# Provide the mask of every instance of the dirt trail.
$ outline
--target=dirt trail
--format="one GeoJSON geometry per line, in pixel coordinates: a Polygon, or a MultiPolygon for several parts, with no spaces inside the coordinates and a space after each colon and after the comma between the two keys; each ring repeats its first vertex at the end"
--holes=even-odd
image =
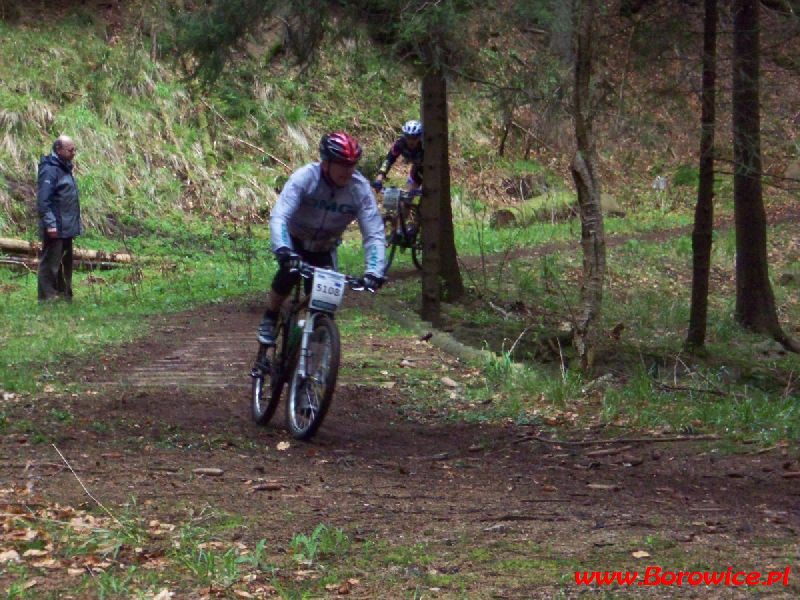
{"type": "MultiPolygon", "coordinates": [[[[355,541],[378,539],[390,544],[429,543],[437,571],[472,575],[466,595],[440,589],[437,598],[548,598],[564,588],[569,598],[586,590],[568,584],[571,570],[623,563],[634,569],[654,565],[675,569],[682,555],[704,560],[705,569],[782,570],[800,554],[800,484],[783,476],[797,465],[796,458],[779,449],[722,456],[712,440],[602,444],[554,444],[532,427],[459,424],[409,410],[414,393],[449,393],[447,389],[396,382],[393,386],[375,376],[376,362],[424,364],[463,384],[467,370],[457,359],[416,338],[352,337],[343,339],[345,372],[326,422],[311,444],[292,441],[281,426],[282,406],[272,425],[260,429],[249,418],[247,373],[260,307],[215,306],[184,314],[158,326],[149,341],[133,344],[79,374],[89,393],[68,397],[46,396],[35,404],[9,406],[9,416],[38,422],[99,501],[115,508],[135,498],[141,509],[168,523],[209,506],[225,513],[238,514],[252,526],[243,534],[249,543],[265,537],[276,551],[286,547],[294,532],[309,532],[320,523],[341,528],[355,541]],[[509,570],[474,563],[472,551],[489,551],[496,561],[522,558],[503,554],[521,543],[532,550],[526,560],[541,560],[563,571],[563,585],[516,579],[509,570]],[[69,427],[53,421],[52,410],[68,409],[74,417],[69,427]],[[198,476],[192,470],[211,467],[222,469],[220,477],[198,476]],[[637,548],[649,551],[647,564],[630,556],[637,548]]],[[[43,501],[85,507],[93,505],[74,475],[61,463],[52,446],[24,433],[0,436],[0,452],[11,486],[29,486],[43,501]]],[[[650,597],[721,597],[720,590],[699,586],[676,588],[660,587],[645,590],[650,597]]],[[[770,599],[800,596],[800,572],[787,588],[768,588],[770,599]]],[[[747,590],[730,586],[722,596],[745,597],[747,590]]],[[[369,311],[368,306],[349,306],[339,318],[348,319],[348,310],[369,311]]],[[[361,599],[387,593],[360,589],[361,599]]]]}

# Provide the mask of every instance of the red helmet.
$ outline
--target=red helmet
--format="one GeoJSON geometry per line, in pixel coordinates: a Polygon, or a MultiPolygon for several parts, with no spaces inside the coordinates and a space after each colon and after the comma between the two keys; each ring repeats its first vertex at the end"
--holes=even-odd
{"type": "Polygon", "coordinates": [[[361,157],[362,153],[362,149],[359,143],[353,137],[346,133],[342,132],[326,133],[321,139],[319,147],[321,161],[331,161],[343,163],[349,165],[355,165],[361,157]]]}

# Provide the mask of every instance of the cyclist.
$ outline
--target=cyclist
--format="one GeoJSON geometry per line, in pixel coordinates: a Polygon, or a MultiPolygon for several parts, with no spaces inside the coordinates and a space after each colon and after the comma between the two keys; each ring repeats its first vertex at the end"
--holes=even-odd
{"type": "Polygon", "coordinates": [[[271,214],[270,221],[271,247],[279,264],[279,268],[272,282],[263,319],[259,326],[257,338],[261,344],[275,344],[275,326],[281,306],[300,276],[296,271],[302,261],[314,266],[335,269],[337,263],[336,250],[345,229],[354,220],[358,220],[365,255],[366,269],[363,279],[365,287],[375,290],[382,286],[385,257],[385,244],[383,220],[367,179],[355,168],[363,152],[360,145],[349,133],[333,132],[322,136],[319,146],[320,161],[307,164],[294,172],[287,181],[271,214]]]}
{"type": "Polygon", "coordinates": [[[391,147],[380,167],[372,185],[377,190],[382,189],[384,180],[397,158],[402,155],[405,160],[411,164],[407,184],[407,191],[413,191],[420,188],[422,184],[422,172],[423,150],[422,138],[423,128],[421,123],[416,120],[409,120],[402,127],[402,137],[397,138],[391,147]]]}

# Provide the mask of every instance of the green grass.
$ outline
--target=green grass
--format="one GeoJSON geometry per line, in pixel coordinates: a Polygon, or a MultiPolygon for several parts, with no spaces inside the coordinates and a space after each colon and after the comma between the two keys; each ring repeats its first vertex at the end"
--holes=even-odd
{"type": "Polygon", "coordinates": [[[14,287],[13,291],[4,295],[0,326],[4,340],[0,352],[0,378],[6,391],[29,392],[41,389],[47,383],[67,383],[62,377],[66,362],[76,365],[100,350],[146,334],[147,318],[171,313],[202,304],[219,302],[265,289],[274,270],[274,262],[264,245],[245,256],[228,253],[187,255],[178,257],[174,263],[150,264],[93,273],[94,283],[83,273],[76,273],[74,280],[75,300],[71,303],[36,303],[36,274],[22,278],[0,270],[0,283],[14,287]]]}

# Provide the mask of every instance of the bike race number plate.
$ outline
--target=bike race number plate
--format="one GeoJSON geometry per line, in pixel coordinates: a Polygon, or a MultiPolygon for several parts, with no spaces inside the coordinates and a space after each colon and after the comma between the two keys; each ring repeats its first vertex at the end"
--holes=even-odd
{"type": "Polygon", "coordinates": [[[313,309],[321,310],[331,313],[335,312],[341,303],[344,293],[346,281],[346,276],[335,271],[315,268],[310,302],[309,306],[313,309]]]}

